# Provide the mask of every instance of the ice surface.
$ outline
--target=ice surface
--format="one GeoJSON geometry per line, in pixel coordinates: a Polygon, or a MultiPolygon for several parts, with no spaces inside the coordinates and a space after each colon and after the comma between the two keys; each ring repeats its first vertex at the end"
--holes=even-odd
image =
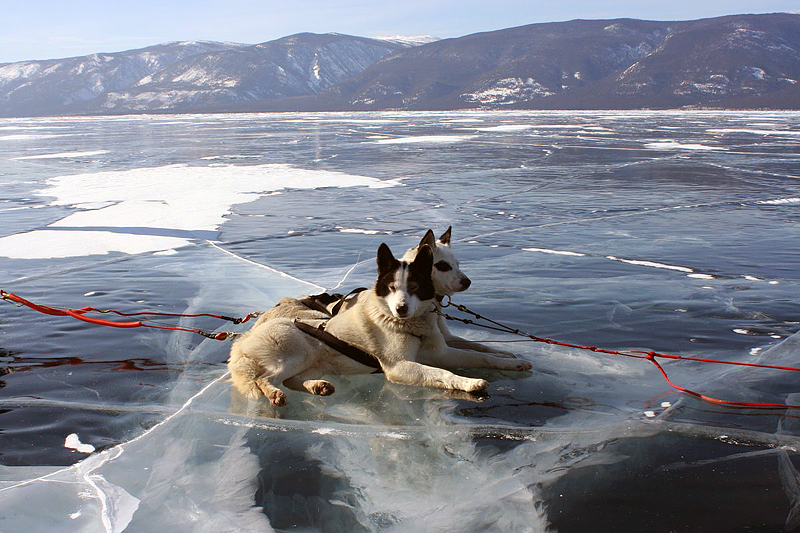
{"type": "MultiPolygon", "coordinates": [[[[417,243],[427,227],[439,233],[453,223],[455,251],[474,285],[453,300],[522,330],[577,344],[796,366],[800,347],[796,313],[798,238],[796,152],[783,138],[742,132],[721,139],[713,130],[747,129],[770,120],[782,129],[797,115],[699,112],[477,113],[300,114],[26,119],[0,124],[22,134],[50,135],[58,127],[64,138],[0,145],[0,160],[8,165],[0,198],[2,275],[16,286],[3,287],[46,303],[239,315],[270,306],[283,296],[369,285],[374,277],[374,252],[381,241],[400,251],[417,243]],[[587,141],[573,136],[599,124],[610,134],[587,141]],[[642,147],[661,137],[657,153],[642,147]],[[726,148],[681,150],[692,145],[726,148]]],[[[596,531],[598,522],[638,528],[725,531],[766,523],[774,529],[797,523],[797,412],[724,409],[672,391],[650,361],[537,343],[452,323],[454,333],[517,353],[535,365],[531,375],[471,371],[492,382],[488,399],[389,384],[379,375],[335,377],[336,394],[323,398],[292,392],[283,410],[232,392],[223,363],[229,345],[179,332],[111,332],[3,305],[0,354],[0,439],[0,531],[519,531],[596,531]],[[685,509],[724,490],[731,496],[693,514],[685,509]],[[652,500],[677,501],[675,513],[652,500]],[[758,505],[744,504],[758,484],[758,505]]],[[[662,363],[675,384],[731,400],[797,403],[797,373],[672,361],[662,363]]],[[[180,325],[206,328],[208,323],[186,318],[180,325]]]]}

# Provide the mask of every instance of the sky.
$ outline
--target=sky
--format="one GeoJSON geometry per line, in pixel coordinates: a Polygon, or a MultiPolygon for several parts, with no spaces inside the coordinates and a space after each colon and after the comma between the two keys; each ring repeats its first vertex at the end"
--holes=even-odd
{"type": "Polygon", "coordinates": [[[656,20],[684,20],[743,13],[800,12],[800,0],[468,0],[282,0],[145,0],[127,1],[105,0],[0,0],[0,63],[37,59],[60,58],[134,49],[171,41],[206,40],[256,44],[300,32],[328,33],[333,32],[369,37],[401,35],[428,35],[447,38],[535,23],[582,19],[634,18],[656,20]]]}

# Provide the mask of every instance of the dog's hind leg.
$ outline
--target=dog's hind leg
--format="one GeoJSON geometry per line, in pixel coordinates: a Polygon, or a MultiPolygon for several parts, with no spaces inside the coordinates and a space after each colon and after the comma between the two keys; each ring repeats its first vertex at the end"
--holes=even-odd
{"type": "Polygon", "coordinates": [[[284,392],[280,390],[279,385],[293,376],[303,372],[312,361],[302,355],[295,355],[284,356],[279,359],[277,365],[271,364],[272,370],[265,370],[260,363],[250,357],[241,355],[231,358],[228,365],[231,375],[231,380],[235,388],[245,396],[256,401],[265,395],[272,405],[281,406],[285,405],[287,400],[284,392]]]}
{"type": "Polygon", "coordinates": [[[235,388],[245,396],[256,401],[265,395],[273,405],[285,405],[285,394],[276,387],[271,384],[269,378],[265,377],[263,369],[257,362],[250,358],[245,356],[232,359],[228,366],[231,374],[231,380],[235,388]]]}
{"type": "Polygon", "coordinates": [[[240,393],[249,398],[256,400],[262,397],[264,393],[258,385],[256,381],[263,371],[258,362],[243,354],[234,347],[228,366],[231,376],[231,381],[233,385],[240,393]]]}
{"type": "Polygon", "coordinates": [[[284,392],[271,383],[271,378],[264,377],[256,378],[255,384],[262,392],[265,397],[267,397],[271,404],[277,406],[282,406],[286,404],[286,396],[284,392]]]}
{"type": "Polygon", "coordinates": [[[287,318],[276,318],[266,321],[254,328],[232,346],[229,366],[234,384],[240,391],[254,400],[266,395],[272,405],[281,406],[287,403],[286,394],[279,388],[284,381],[314,366],[321,355],[321,343],[300,330],[287,318]]]}
{"type": "Polygon", "coordinates": [[[284,381],[283,384],[291,389],[310,393],[316,395],[327,396],[333,394],[336,390],[330,382],[320,379],[323,373],[316,369],[309,369],[284,381]]]}
{"type": "Polygon", "coordinates": [[[299,375],[303,376],[313,360],[304,354],[290,354],[280,357],[280,364],[275,372],[269,375],[265,374],[256,379],[256,384],[273,405],[282,406],[286,404],[287,400],[286,395],[278,386],[282,384],[294,390],[301,390],[321,395],[324,390],[331,389],[327,394],[333,394],[333,386],[325,382],[318,384],[309,383],[307,388],[305,384],[306,379],[301,379],[300,383],[302,387],[297,389],[295,377],[299,375]],[[328,384],[327,388],[322,384],[328,384]],[[313,392],[317,389],[321,392],[313,392]]]}

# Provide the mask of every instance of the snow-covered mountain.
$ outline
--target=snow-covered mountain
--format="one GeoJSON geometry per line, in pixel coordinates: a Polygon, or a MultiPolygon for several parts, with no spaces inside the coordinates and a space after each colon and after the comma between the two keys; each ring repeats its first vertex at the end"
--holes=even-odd
{"type": "Polygon", "coordinates": [[[397,36],[383,36],[375,37],[376,39],[388,41],[405,47],[419,46],[425,44],[438,41],[439,37],[425,35],[421,36],[405,36],[399,35],[397,36]]]}
{"type": "Polygon", "coordinates": [[[491,108],[500,109],[587,109],[670,108],[690,106],[800,109],[800,14],[779,13],[759,15],[737,15],[692,21],[584,20],[530,25],[442,40],[428,37],[386,37],[373,39],[337,34],[299,34],[256,45],[200,42],[171,43],[133,51],[59,60],[22,62],[0,65],[0,116],[80,113],[421,109],[491,108]]]}
{"type": "Polygon", "coordinates": [[[100,105],[105,109],[112,110],[124,109],[136,111],[155,110],[201,110],[210,111],[246,108],[261,101],[313,95],[362,71],[385,56],[402,49],[400,45],[385,41],[337,34],[320,34],[303,33],[252,46],[232,48],[212,53],[196,55],[170,65],[122,90],[109,91],[100,105]]]}
{"type": "Polygon", "coordinates": [[[388,41],[335,34],[322,35],[303,33],[256,45],[212,42],[174,42],[137,50],[56,60],[22,62],[0,65],[0,116],[19,116],[44,114],[202,110],[209,111],[246,106],[252,102],[315,94],[360,72],[383,57],[409,46],[388,41]]]}
{"type": "Polygon", "coordinates": [[[187,41],[169,43],[118,53],[101,53],[73,58],[0,64],[0,116],[42,115],[89,111],[110,92],[124,90],[134,85],[141,80],[188,58],[242,48],[247,45],[228,43],[187,41]]]}
{"type": "Polygon", "coordinates": [[[392,55],[327,92],[329,108],[394,109],[448,109],[470,107],[507,108],[584,109],[701,106],[800,108],[800,14],[770,14],[766,15],[740,15],[693,21],[662,22],[627,19],[607,20],[580,20],[558,23],[536,24],[440,41],[392,55]]]}

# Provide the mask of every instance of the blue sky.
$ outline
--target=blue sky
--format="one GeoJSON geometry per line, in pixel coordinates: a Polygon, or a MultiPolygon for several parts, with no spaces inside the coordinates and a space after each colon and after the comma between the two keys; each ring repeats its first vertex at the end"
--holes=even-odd
{"type": "Polygon", "coordinates": [[[569,20],[577,18],[609,18],[626,17],[657,20],[684,20],[740,13],[760,13],[784,11],[800,11],[800,0],[443,0],[405,0],[400,2],[368,0],[297,0],[293,1],[253,0],[141,0],[128,2],[87,0],[0,0],[0,62],[68,57],[98,52],[114,52],[177,40],[210,40],[257,43],[304,31],[319,33],[336,32],[369,37],[392,35],[432,35],[445,38],[533,23],[569,20]]]}

